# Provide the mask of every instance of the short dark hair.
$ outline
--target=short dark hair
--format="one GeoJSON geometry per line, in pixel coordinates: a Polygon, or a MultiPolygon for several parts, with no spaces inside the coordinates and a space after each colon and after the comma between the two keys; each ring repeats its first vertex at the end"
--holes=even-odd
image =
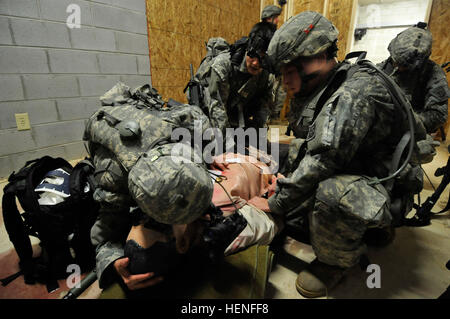
{"type": "Polygon", "coordinates": [[[338,48],[337,45],[337,40],[335,40],[331,45],[331,46],[327,48],[325,52],[326,54],[326,59],[329,60],[333,59],[333,58],[337,57],[338,48]]]}

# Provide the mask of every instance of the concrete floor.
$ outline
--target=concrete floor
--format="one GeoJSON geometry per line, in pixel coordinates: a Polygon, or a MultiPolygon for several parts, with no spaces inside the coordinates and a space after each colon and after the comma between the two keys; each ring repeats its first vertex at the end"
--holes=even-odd
{"type": "MultiPolygon", "coordinates": [[[[442,294],[450,284],[450,271],[445,266],[450,258],[450,211],[432,218],[431,225],[424,227],[404,227],[396,229],[396,237],[393,243],[383,249],[369,248],[368,255],[370,263],[380,265],[381,275],[381,288],[367,288],[366,281],[370,274],[356,266],[327,297],[333,299],[362,298],[390,298],[394,299],[413,298],[436,298],[442,294]]],[[[266,298],[277,299],[304,299],[295,289],[295,280],[299,271],[307,266],[315,257],[311,247],[288,237],[284,244],[282,253],[277,255],[275,264],[272,269],[266,291],[266,298]]],[[[43,287],[25,286],[21,288],[16,286],[0,287],[0,298],[61,298],[66,294],[61,290],[49,295],[43,287]],[[23,289],[34,290],[33,295],[23,289]]],[[[436,188],[439,184],[441,178],[433,176],[436,168],[445,166],[448,158],[447,147],[449,143],[448,138],[438,149],[438,153],[432,163],[422,166],[436,188]]],[[[4,264],[6,255],[15,254],[4,227],[2,217],[0,217],[0,271],[4,264]]],[[[98,298],[101,292],[97,281],[79,298],[93,299],[98,298]]],[[[443,208],[449,199],[450,187],[447,187],[433,209],[437,211],[443,208]]],[[[425,177],[425,186],[420,198],[424,201],[434,191],[429,181],[425,177]]],[[[0,182],[0,197],[6,182],[0,182]]],[[[280,132],[284,132],[285,128],[281,127],[280,132]]]]}

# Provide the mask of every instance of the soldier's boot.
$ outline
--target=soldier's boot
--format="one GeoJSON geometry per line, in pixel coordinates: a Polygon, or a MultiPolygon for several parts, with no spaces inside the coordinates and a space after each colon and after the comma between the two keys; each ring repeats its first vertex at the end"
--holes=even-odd
{"type": "Polygon", "coordinates": [[[314,298],[326,296],[329,291],[334,288],[345,275],[348,269],[349,268],[342,268],[325,264],[315,259],[309,266],[298,274],[296,281],[296,288],[299,293],[305,297],[310,298],[314,298]]]}

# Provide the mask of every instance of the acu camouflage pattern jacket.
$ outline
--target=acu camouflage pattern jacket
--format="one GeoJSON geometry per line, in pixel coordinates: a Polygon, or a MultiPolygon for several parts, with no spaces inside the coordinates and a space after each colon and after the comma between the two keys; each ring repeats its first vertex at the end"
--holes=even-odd
{"type": "MultiPolygon", "coordinates": [[[[337,174],[350,174],[383,177],[387,177],[392,155],[400,139],[408,129],[408,123],[405,114],[394,105],[391,96],[382,79],[374,74],[373,70],[359,69],[350,77],[345,79],[339,87],[333,88],[329,83],[324,87],[318,88],[308,99],[299,100],[296,96],[292,102],[300,108],[296,114],[306,113],[308,118],[312,118],[315,111],[315,106],[328,86],[332,88],[331,94],[328,94],[321,109],[317,110],[317,116],[314,121],[308,121],[308,130],[301,145],[299,156],[300,160],[298,166],[291,168],[291,173],[288,178],[278,180],[276,194],[269,199],[269,206],[272,212],[278,214],[286,214],[292,211],[314,194],[319,183],[337,174]]],[[[349,66],[348,62],[343,62],[330,72],[336,72],[329,77],[344,75],[349,66]]]]}
{"type": "MultiPolygon", "coordinates": [[[[395,81],[406,94],[414,110],[422,121],[428,133],[433,133],[447,121],[448,111],[448,103],[449,93],[447,80],[444,71],[437,64],[430,60],[426,60],[422,69],[404,73],[397,73],[392,76],[395,81]]],[[[393,70],[392,60],[389,58],[377,65],[389,75],[393,70]]]]}
{"type": "Polygon", "coordinates": [[[253,76],[248,73],[245,63],[245,57],[239,66],[232,65],[230,53],[226,52],[217,56],[212,63],[210,72],[206,79],[210,101],[205,101],[209,112],[209,117],[212,127],[217,127],[224,133],[226,128],[231,127],[235,128],[240,127],[248,128],[249,127],[261,128],[265,126],[272,112],[274,102],[273,89],[275,78],[271,76],[265,69],[258,76],[253,76]]]}

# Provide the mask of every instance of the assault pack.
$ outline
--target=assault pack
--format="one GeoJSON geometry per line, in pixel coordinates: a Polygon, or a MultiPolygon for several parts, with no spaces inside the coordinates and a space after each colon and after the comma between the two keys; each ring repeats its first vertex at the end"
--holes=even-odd
{"type": "Polygon", "coordinates": [[[2,204],[4,224],[10,239],[19,257],[19,272],[1,280],[3,287],[19,276],[23,274],[26,284],[42,283],[47,285],[47,290],[50,292],[58,288],[57,280],[66,278],[69,274],[66,269],[69,264],[77,264],[82,272],[90,270],[95,266],[95,250],[90,241],[90,230],[97,216],[98,207],[92,197],[96,185],[93,177],[94,167],[89,158],[77,163],[74,167],[64,159],[45,156],[28,162],[17,173],[13,172],[8,179],[9,183],[5,186],[2,204]],[[39,257],[34,259],[30,236],[38,237],[42,251],[39,257]],[[17,205],[16,198],[24,212],[20,213],[17,205]]]}

